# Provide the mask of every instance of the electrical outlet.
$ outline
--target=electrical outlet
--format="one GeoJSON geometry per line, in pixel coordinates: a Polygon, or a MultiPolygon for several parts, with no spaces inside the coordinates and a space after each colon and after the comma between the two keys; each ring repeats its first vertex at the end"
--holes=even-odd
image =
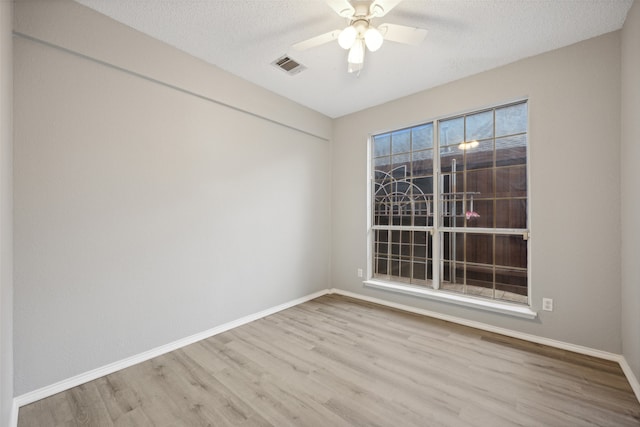
{"type": "Polygon", "coordinates": [[[359,268],[357,270],[357,277],[362,278],[363,276],[363,269],[359,268]]]}
{"type": "Polygon", "coordinates": [[[549,298],[543,298],[542,301],[542,310],[545,311],[553,311],[553,299],[549,298]]]}

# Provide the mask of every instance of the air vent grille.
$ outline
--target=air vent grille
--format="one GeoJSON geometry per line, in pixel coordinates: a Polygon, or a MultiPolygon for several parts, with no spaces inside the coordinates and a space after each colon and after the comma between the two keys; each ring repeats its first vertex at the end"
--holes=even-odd
{"type": "Polygon", "coordinates": [[[289,75],[293,75],[297,74],[306,69],[306,67],[298,62],[286,55],[279,58],[272,62],[272,65],[284,71],[289,75]]]}

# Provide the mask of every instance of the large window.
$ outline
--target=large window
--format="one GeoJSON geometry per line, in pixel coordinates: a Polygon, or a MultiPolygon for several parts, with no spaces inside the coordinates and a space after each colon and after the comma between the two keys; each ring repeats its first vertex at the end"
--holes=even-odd
{"type": "Polygon", "coordinates": [[[528,109],[525,101],[438,120],[413,127],[373,136],[371,140],[371,190],[372,215],[371,226],[372,279],[517,303],[528,303],[528,219],[527,140],[528,109]]]}

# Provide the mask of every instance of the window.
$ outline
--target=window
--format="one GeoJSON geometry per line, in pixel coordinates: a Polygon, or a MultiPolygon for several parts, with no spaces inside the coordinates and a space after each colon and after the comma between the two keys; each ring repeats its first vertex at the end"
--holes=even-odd
{"type": "Polygon", "coordinates": [[[371,137],[371,279],[515,303],[528,304],[528,217],[527,143],[528,105],[525,101],[434,121],[410,128],[377,135],[371,137]]]}

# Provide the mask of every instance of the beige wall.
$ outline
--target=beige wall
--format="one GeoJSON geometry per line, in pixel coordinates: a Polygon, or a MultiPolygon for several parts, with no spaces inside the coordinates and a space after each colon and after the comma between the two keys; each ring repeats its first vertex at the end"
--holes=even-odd
{"type": "Polygon", "coordinates": [[[113,65],[121,67],[149,78],[158,80],[236,108],[241,109],[326,139],[330,137],[331,122],[329,118],[211,65],[176,49],[172,49],[154,39],[70,0],[16,0],[15,31],[113,65]]]}
{"type": "Polygon", "coordinates": [[[9,425],[9,420],[13,395],[13,269],[12,212],[13,208],[12,199],[12,93],[12,25],[13,3],[8,1],[0,1],[0,425],[9,425]]]}
{"type": "Polygon", "coordinates": [[[332,283],[335,287],[366,295],[552,339],[616,353],[621,352],[620,317],[620,206],[619,179],[620,153],[620,34],[616,32],[518,62],[335,120],[332,160],[333,174],[333,203],[332,283]],[[366,227],[367,134],[398,128],[430,119],[523,98],[529,98],[531,177],[530,185],[532,249],[531,269],[533,308],[540,311],[542,297],[554,298],[554,312],[539,312],[538,319],[530,321],[363,287],[355,269],[367,266],[366,227]]]}
{"type": "Polygon", "coordinates": [[[640,276],[638,272],[638,254],[640,254],[640,223],[637,216],[640,210],[640,122],[640,3],[636,0],[628,14],[622,32],[622,136],[621,163],[622,223],[622,327],[623,353],[636,377],[640,380],[640,276]]]}
{"type": "Polygon", "coordinates": [[[15,393],[19,395],[329,287],[330,205],[330,120],[137,33],[75,3],[29,1],[16,3],[15,76],[15,306],[15,393]],[[287,119],[265,112],[293,112],[287,119]],[[238,93],[238,99],[224,99],[230,93],[238,93]]]}

